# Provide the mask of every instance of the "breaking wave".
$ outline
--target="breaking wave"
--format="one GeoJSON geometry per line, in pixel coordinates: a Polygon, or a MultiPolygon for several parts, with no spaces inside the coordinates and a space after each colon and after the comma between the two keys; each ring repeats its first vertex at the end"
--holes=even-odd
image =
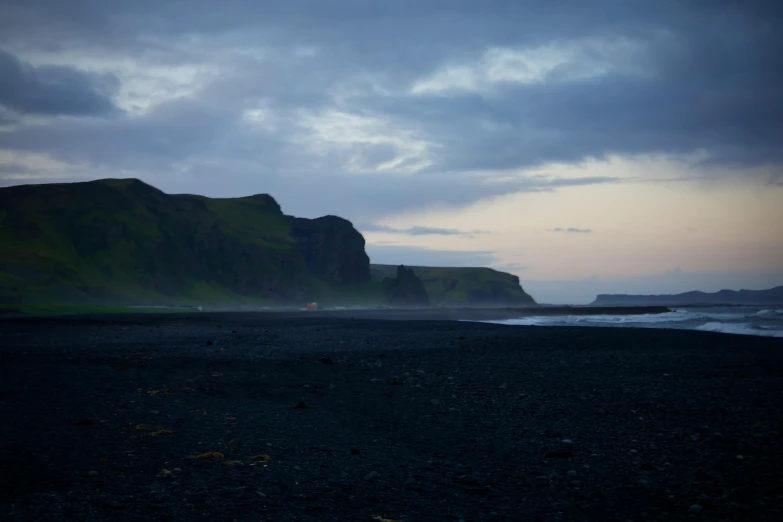
{"type": "Polygon", "coordinates": [[[731,334],[776,337],[783,337],[783,310],[773,310],[748,307],[715,307],[706,308],[676,309],[670,312],[658,314],[602,315],[532,316],[506,320],[484,321],[499,324],[529,326],[584,326],[660,328],[683,329],[716,332],[731,334]]]}
{"type": "Polygon", "coordinates": [[[763,326],[755,327],[751,323],[737,324],[729,324],[717,322],[709,322],[695,328],[696,330],[705,331],[727,333],[743,335],[757,335],[775,337],[783,337],[783,330],[775,330],[764,328],[763,326]]]}

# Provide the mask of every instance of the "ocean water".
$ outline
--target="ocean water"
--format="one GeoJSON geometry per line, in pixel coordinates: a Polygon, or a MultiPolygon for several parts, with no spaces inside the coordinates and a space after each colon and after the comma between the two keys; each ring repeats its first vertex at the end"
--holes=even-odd
{"type": "Polygon", "coordinates": [[[618,315],[586,315],[530,316],[514,319],[491,321],[482,321],[499,324],[537,326],[584,326],[654,328],[685,329],[727,333],[734,334],[779,337],[783,338],[783,309],[772,309],[761,307],[706,307],[704,308],[688,308],[674,309],[670,312],[658,314],[618,315]]]}

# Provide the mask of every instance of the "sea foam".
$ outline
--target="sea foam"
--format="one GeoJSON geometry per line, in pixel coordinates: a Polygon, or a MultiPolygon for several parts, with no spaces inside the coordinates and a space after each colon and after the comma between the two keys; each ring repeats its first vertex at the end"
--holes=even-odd
{"type": "Polygon", "coordinates": [[[676,309],[670,312],[658,314],[594,315],[581,314],[567,315],[547,315],[523,317],[505,320],[485,321],[490,323],[523,326],[539,326],[630,327],[684,329],[744,335],[775,337],[783,337],[783,310],[772,310],[749,307],[728,308],[723,307],[704,308],[676,309]]]}

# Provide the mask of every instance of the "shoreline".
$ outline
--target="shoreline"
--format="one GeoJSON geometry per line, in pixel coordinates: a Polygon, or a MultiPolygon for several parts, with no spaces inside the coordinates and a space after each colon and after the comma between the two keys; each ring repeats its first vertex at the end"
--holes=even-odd
{"type": "Polygon", "coordinates": [[[600,307],[586,306],[557,306],[488,308],[470,307],[408,308],[386,308],[295,310],[216,310],[206,309],[202,311],[172,308],[161,310],[136,311],[131,306],[125,312],[111,308],[105,313],[90,311],[82,313],[70,313],[66,310],[61,313],[0,313],[0,321],[31,318],[69,317],[127,316],[136,315],[150,316],[163,315],[167,316],[216,314],[261,315],[272,318],[308,317],[405,320],[498,320],[541,315],[568,315],[576,313],[580,315],[618,315],[657,314],[670,312],[671,308],[660,306],[637,306],[600,307]]]}

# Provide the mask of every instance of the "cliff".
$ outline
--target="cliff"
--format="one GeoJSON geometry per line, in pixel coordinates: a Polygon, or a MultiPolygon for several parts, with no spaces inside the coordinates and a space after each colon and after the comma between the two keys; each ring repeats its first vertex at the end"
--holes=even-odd
{"type": "Polygon", "coordinates": [[[329,294],[370,284],[369,260],[364,251],[364,239],[347,220],[331,216],[311,220],[284,215],[276,201],[266,194],[220,200],[194,195],[168,195],[136,179],[107,179],[83,183],[14,186],[0,189],[0,303],[70,303],[179,304],[185,301],[219,304],[302,303],[329,294]]]}
{"type": "Polygon", "coordinates": [[[697,305],[783,305],[783,285],[767,290],[741,290],[737,291],[723,290],[713,293],[694,291],[679,294],[647,295],[605,294],[598,295],[596,299],[591,305],[602,306],[626,306],[649,305],[674,306],[697,305]]]}
{"type": "MultiPolygon", "coordinates": [[[[433,267],[409,266],[422,281],[432,304],[440,306],[528,306],[536,304],[532,297],[523,290],[517,276],[483,267],[464,268],[460,267],[433,267]]],[[[373,281],[381,281],[385,278],[394,276],[398,267],[391,265],[371,264],[370,268],[373,281]]]]}
{"type": "Polygon", "coordinates": [[[370,282],[369,258],[364,249],[365,244],[363,236],[355,230],[350,222],[337,216],[326,216],[315,219],[293,218],[291,236],[295,239],[302,254],[309,273],[332,285],[344,285],[370,282]]]}

